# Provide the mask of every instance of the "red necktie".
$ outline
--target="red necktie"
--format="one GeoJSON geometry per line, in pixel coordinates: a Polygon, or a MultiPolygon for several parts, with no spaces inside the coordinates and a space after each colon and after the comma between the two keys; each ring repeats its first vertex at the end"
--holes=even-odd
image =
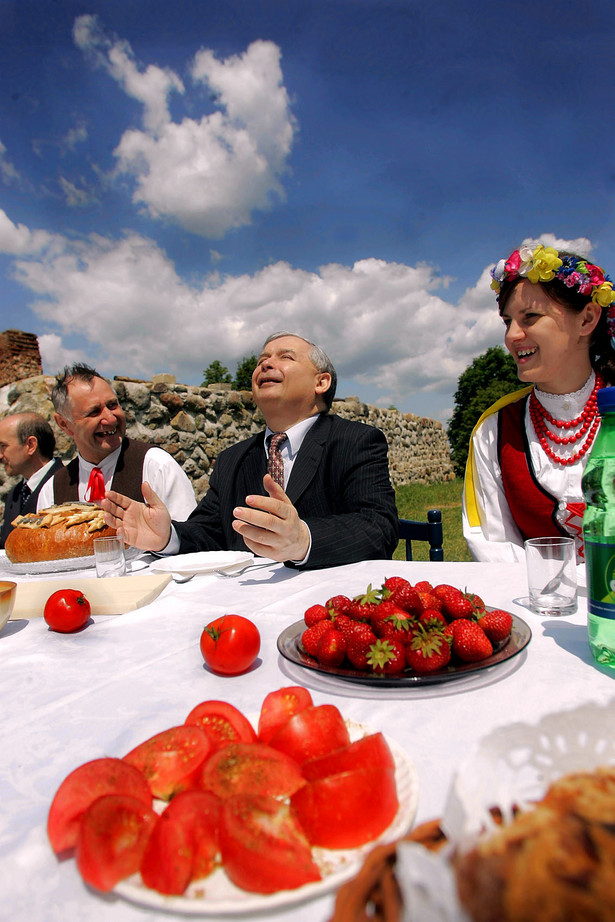
{"type": "Polygon", "coordinates": [[[105,484],[103,475],[101,469],[97,467],[94,467],[91,472],[86,490],[85,497],[86,501],[93,502],[97,502],[105,498],[105,484]]]}
{"type": "Polygon", "coordinates": [[[279,432],[272,435],[270,441],[267,470],[275,482],[284,489],[284,465],[280,450],[280,446],[287,438],[286,432],[279,432]]]}

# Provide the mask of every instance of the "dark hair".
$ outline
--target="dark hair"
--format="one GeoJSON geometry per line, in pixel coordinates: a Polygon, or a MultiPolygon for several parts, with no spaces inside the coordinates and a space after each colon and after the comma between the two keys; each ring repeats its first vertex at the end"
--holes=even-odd
{"type": "Polygon", "coordinates": [[[51,399],[56,412],[67,417],[66,406],[69,398],[68,385],[75,380],[83,381],[88,384],[95,378],[99,378],[106,381],[106,379],[90,366],[84,363],[74,363],[73,365],[64,367],[63,371],[57,375],[55,384],[51,394],[51,399]]]}
{"type": "Polygon", "coordinates": [[[331,378],[331,383],[327,391],[320,395],[325,405],[326,411],[330,410],[334,399],[337,387],[337,374],[331,360],[325,352],[320,347],[296,333],[284,331],[279,331],[268,336],[263,345],[263,349],[270,342],[276,339],[287,336],[292,336],[301,339],[311,347],[308,356],[308,357],[319,373],[328,373],[331,378]]]}
{"type": "MultiPolygon", "coordinates": [[[[607,331],[607,318],[608,308],[602,308],[599,320],[591,336],[589,352],[590,360],[593,369],[601,374],[607,385],[611,385],[615,380],[615,351],[607,331]]],[[[580,313],[591,299],[588,295],[581,294],[576,288],[569,288],[561,279],[554,278],[549,281],[543,281],[535,283],[541,285],[552,300],[567,309],[576,313],[580,313]]],[[[497,299],[501,315],[514,289],[520,282],[525,281],[524,277],[518,276],[513,279],[506,279],[502,281],[497,299]]],[[[558,256],[563,257],[569,256],[581,259],[579,255],[570,252],[560,251],[558,256]]]]}
{"type": "Polygon", "coordinates": [[[34,436],[37,440],[38,450],[41,456],[47,460],[52,460],[55,449],[55,437],[52,428],[46,419],[39,414],[27,412],[19,415],[16,427],[16,434],[20,444],[24,445],[28,438],[34,436]]]}

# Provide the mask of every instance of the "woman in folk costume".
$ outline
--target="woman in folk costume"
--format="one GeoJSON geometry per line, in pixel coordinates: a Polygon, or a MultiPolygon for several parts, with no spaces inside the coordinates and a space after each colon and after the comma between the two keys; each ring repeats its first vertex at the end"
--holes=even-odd
{"type": "Polygon", "coordinates": [[[582,474],[600,423],[596,399],[598,388],[615,383],[615,290],[601,268],[574,254],[539,245],[522,247],[492,270],[492,287],[498,294],[499,311],[505,326],[505,345],[516,362],[519,379],[529,385],[499,400],[483,414],[473,431],[466,470],[463,503],[463,532],[474,560],[514,561],[524,559],[523,540],[532,537],[567,535],[576,538],[578,562],[583,559],[582,520],[584,506],[581,485],[582,474]]]}

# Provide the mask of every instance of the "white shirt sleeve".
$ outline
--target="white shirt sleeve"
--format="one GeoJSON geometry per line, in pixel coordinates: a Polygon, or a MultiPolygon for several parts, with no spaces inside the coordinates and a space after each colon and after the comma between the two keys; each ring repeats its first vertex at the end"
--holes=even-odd
{"type": "Polygon", "coordinates": [[[524,561],[525,555],[522,536],[514,521],[503,489],[501,472],[497,455],[498,414],[495,413],[486,418],[474,435],[473,440],[476,478],[475,485],[476,501],[481,522],[481,526],[470,526],[467,515],[465,491],[463,498],[462,513],[463,533],[473,558],[478,561],[511,562],[524,561]]]}
{"type": "Polygon", "coordinates": [[[143,469],[143,480],[148,482],[154,491],[166,505],[172,519],[184,522],[197,504],[193,488],[190,480],[178,463],[165,451],[154,446],[146,453],[143,469]]]}

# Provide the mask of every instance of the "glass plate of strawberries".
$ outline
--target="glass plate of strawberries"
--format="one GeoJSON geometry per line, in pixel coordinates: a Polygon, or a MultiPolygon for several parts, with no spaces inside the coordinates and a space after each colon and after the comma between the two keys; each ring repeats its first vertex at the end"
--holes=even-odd
{"type": "Polygon", "coordinates": [[[369,587],[364,594],[351,598],[340,594],[307,608],[303,619],[292,624],[280,634],[277,644],[281,655],[296,665],[355,683],[393,687],[398,686],[411,687],[447,682],[498,666],[521,652],[531,640],[531,629],[522,619],[506,611],[487,606],[478,595],[444,584],[434,586],[424,581],[413,586],[402,577],[390,577],[378,588],[369,587]]]}

